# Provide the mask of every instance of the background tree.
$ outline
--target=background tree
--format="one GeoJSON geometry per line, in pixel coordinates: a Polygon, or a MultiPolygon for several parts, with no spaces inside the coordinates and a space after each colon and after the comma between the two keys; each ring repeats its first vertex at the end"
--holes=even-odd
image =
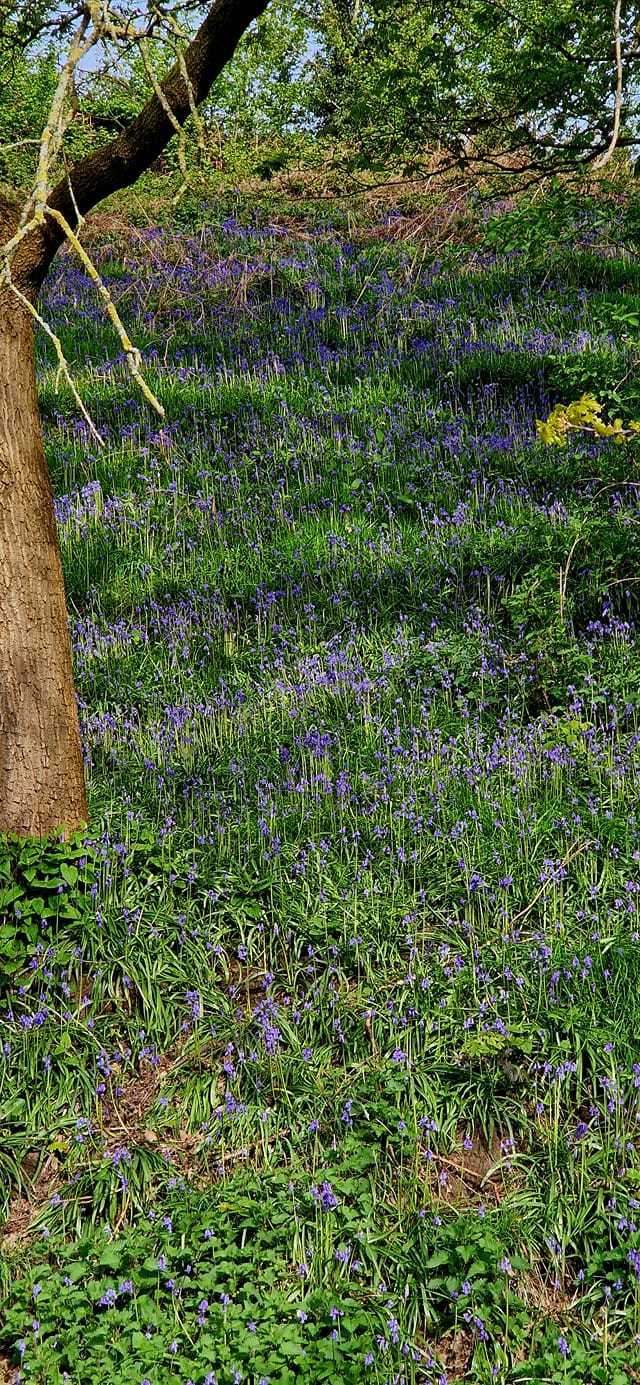
{"type": "MultiPolygon", "coordinates": [[[[34,332],[39,292],[54,257],[65,239],[82,251],[75,234],[87,212],[114,191],[134,183],[207,96],[213,82],[233,54],[243,33],[265,8],[267,0],[214,0],[189,44],[183,41],[185,8],[148,5],[138,15],[102,0],[85,5],[49,6],[27,3],[0,9],[5,64],[13,53],[23,60],[55,34],[67,44],[37,155],[35,179],[30,194],[21,201],[7,191],[0,195],[0,601],[3,626],[0,659],[0,829],[42,836],[62,827],[72,829],[87,821],[87,809],[65,598],[50,481],[43,448],[34,370],[34,332]],[[65,142],[73,116],[72,78],[89,54],[108,57],[119,50],[129,53],[160,33],[177,55],[161,84],[150,78],[147,101],[126,128],[102,147],[74,163],[67,164],[65,142]]],[[[121,338],[135,374],[139,374],[137,354],[125,334],[121,338]]]]}
{"type": "Polygon", "coordinates": [[[410,0],[319,0],[318,23],[324,38],[316,56],[316,112],[326,132],[349,146],[353,165],[384,168],[392,157],[396,165],[415,172],[438,150],[457,165],[545,173],[569,171],[597,162],[610,147],[617,80],[615,30],[619,31],[621,88],[619,146],[634,147],[640,134],[640,92],[636,76],[640,53],[640,8],[635,0],[435,0],[429,5],[413,5],[410,0]]]}
{"type": "MultiPolygon", "coordinates": [[[[272,0],[269,7],[241,37],[233,61],[218,74],[200,108],[204,141],[191,123],[185,153],[189,163],[216,163],[241,160],[257,149],[291,142],[291,135],[308,121],[309,97],[305,56],[308,40],[308,20],[303,4],[272,0]]],[[[116,54],[117,61],[96,76],[91,74],[77,80],[77,138],[103,137],[102,132],[120,129],[132,120],[142,104],[149,85],[148,63],[159,81],[171,60],[172,37],[161,31],[147,41],[145,56],[135,45],[130,53],[116,54]]],[[[168,163],[175,164],[177,152],[173,146],[168,152],[168,163]]],[[[69,137],[74,138],[74,125],[70,126],[69,137]]]]}
{"type": "Polygon", "coordinates": [[[24,54],[16,50],[13,44],[6,42],[0,48],[0,183],[16,187],[25,184],[35,164],[40,132],[44,127],[55,87],[57,74],[55,54],[50,50],[30,61],[24,54]]]}
{"type": "Polygon", "coordinates": [[[203,109],[204,119],[222,126],[228,133],[256,139],[281,135],[304,118],[308,94],[303,73],[309,21],[302,6],[280,0],[272,0],[269,8],[243,38],[233,64],[226,67],[214,84],[203,109]]]}

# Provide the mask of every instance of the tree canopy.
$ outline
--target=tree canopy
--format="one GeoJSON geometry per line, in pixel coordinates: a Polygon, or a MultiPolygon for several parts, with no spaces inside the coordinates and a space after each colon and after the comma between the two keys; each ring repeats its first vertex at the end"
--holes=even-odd
{"type": "Polygon", "coordinates": [[[324,40],[316,61],[315,108],[326,129],[350,143],[360,163],[381,165],[391,157],[415,168],[426,152],[438,150],[466,166],[483,161],[497,167],[558,171],[597,161],[609,148],[615,116],[616,91],[620,77],[620,131],[616,144],[634,149],[640,132],[640,94],[637,81],[637,63],[640,58],[639,7],[634,3],[611,4],[608,0],[436,0],[418,7],[409,0],[321,0],[320,25],[324,40]]]}
{"type": "MultiPolygon", "coordinates": [[[[338,149],[344,162],[355,168],[420,170],[435,153],[458,165],[540,173],[567,171],[604,160],[614,145],[635,155],[640,134],[640,91],[637,76],[640,53],[640,6],[633,0],[437,0],[416,6],[411,0],[276,0],[256,7],[255,20],[240,39],[234,65],[222,65],[202,106],[202,116],[228,137],[262,137],[312,129],[338,149]]],[[[36,157],[33,132],[45,113],[74,28],[86,16],[89,51],[76,66],[67,96],[63,148],[76,153],[84,126],[98,142],[134,120],[150,91],[197,29],[205,8],[191,0],[168,6],[146,0],[138,6],[24,3],[0,4],[0,146],[0,178],[18,183],[36,157]]]]}

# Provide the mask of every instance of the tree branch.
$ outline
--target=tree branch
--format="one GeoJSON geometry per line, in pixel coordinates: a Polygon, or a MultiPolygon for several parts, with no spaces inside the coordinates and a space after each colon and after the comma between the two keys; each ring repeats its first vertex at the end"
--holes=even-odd
{"type": "Polygon", "coordinates": [[[621,0],[615,0],[613,24],[616,72],[616,83],[614,107],[614,122],[610,142],[604,153],[597,158],[593,164],[594,168],[599,169],[607,164],[615,151],[619,138],[623,91],[623,75],[620,24],[621,24],[621,0]]]}
{"type": "MultiPolygon", "coordinates": [[[[183,56],[174,65],[161,84],[162,98],[154,93],[131,124],[103,148],[77,163],[51,192],[47,204],[75,229],[79,219],[111,193],[134,183],[164,149],[175,132],[176,124],[181,127],[192,112],[206,97],[214,81],[231,57],[248,25],[265,10],[268,0],[214,0],[209,12],[183,56]],[[168,114],[167,105],[174,116],[168,114]]],[[[48,217],[45,225],[38,229],[38,245],[29,247],[30,275],[36,286],[41,282],[64,236],[61,224],[48,217]]]]}

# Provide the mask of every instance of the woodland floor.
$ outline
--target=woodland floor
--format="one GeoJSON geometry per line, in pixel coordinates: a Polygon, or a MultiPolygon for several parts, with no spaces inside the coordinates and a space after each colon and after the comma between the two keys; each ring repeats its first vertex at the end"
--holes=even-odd
{"type": "Polygon", "coordinates": [[[0,1379],[80,1385],[285,1385],[289,1382],[629,1382],[640,1379],[640,838],[639,453],[583,438],[558,451],[538,442],[534,420],[587,389],[627,416],[639,411],[640,263],[625,206],[601,216],[588,202],[532,240],[512,213],[479,222],[469,245],[448,239],[436,257],[417,211],[356,221],[339,207],[191,208],[187,198],[178,225],[98,221],[90,243],[167,413],[162,425],[139,399],[83,270],[61,256],[45,304],[104,445],[99,447],[41,347],[41,396],[63,553],[92,812],[91,840],[0,851],[0,1210],[5,1219],[0,1255],[0,1379]]]}

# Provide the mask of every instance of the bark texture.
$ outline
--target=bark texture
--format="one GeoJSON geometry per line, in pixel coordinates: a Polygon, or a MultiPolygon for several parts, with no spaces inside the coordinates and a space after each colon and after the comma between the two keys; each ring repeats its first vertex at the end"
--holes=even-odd
{"type": "Polygon", "coordinates": [[[29,315],[6,290],[0,292],[0,830],[46,837],[62,827],[72,830],[86,823],[88,815],[62,571],[50,481],[43,448],[35,380],[32,325],[29,315]]]}

